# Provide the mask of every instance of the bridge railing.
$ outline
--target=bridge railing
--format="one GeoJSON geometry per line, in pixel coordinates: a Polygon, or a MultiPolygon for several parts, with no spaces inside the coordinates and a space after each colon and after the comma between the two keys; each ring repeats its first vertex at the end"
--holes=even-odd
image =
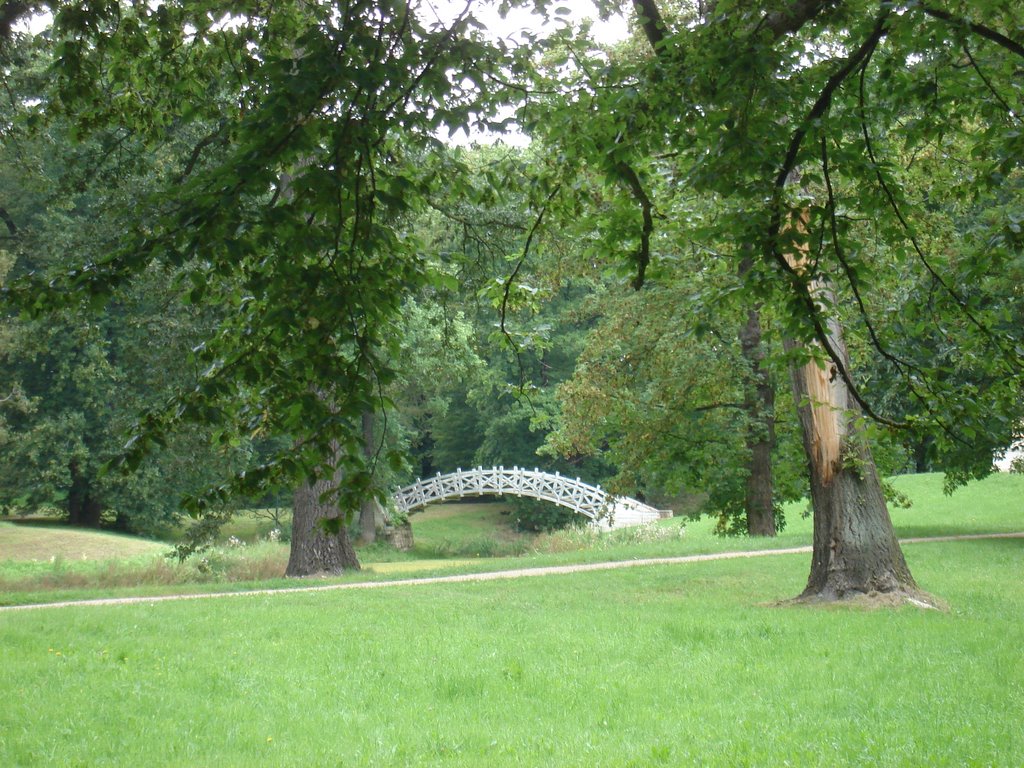
{"type": "Polygon", "coordinates": [[[632,499],[615,499],[598,486],[589,485],[578,478],[564,477],[557,472],[553,474],[516,467],[509,469],[493,466],[489,468],[479,467],[422,479],[393,493],[396,509],[407,514],[434,503],[450,499],[481,495],[512,495],[536,498],[569,508],[596,521],[605,520],[618,508],[629,511],[641,519],[656,519],[663,516],[662,512],[632,499]]]}

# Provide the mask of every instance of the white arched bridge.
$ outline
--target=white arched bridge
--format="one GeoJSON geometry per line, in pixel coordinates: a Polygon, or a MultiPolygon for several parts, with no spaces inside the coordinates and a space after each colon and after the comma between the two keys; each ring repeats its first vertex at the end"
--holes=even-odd
{"type": "Polygon", "coordinates": [[[589,518],[593,524],[606,529],[636,525],[671,516],[671,511],[657,509],[630,498],[612,496],[600,488],[556,473],[552,474],[533,469],[494,467],[488,468],[478,467],[471,470],[463,470],[420,480],[393,493],[396,510],[409,514],[419,510],[430,504],[463,497],[485,495],[511,495],[541,499],[572,510],[589,518]]]}

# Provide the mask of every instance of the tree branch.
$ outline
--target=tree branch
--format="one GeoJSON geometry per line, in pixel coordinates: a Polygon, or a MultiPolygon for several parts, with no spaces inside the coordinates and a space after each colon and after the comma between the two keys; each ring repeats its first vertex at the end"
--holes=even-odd
{"type": "Polygon", "coordinates": [[[616,169],[622,175],[634,197],[641,206],[643,221],[640,244],[633,257],[637,264],[637,274],[632,283],[632,287],[636,290],[640,290],[644,283],[646,270],[650,260],[650,237],[653,231],[653,204],[646,192],[639,177],[634,169],[624,161],[616,163],[616,169]]]}
{"type": "MultiPolygon", "coordinates": [[[[872,54],[877,45],[887,32],[885,25],[890,13],[887,9],[878,17],[870,35],[855,52],[848,57],[842,67],[830,77],[812,108],[800,125],[794,132],[789,145],[786,156],[775,181],[776,193],[780,194],[789,176],[796,166],[796,158],[809,128],[813,122],[823,116],[830,106],[833,94],[846,79],[852,73],[872,54]]],[[[781,218],[776,223],[775,234],[781,225],[781,218]]]]}
{"type": "Polygon", "coordinates": [[[920,9],[927,15],[941,20],[956,26],[961,26],[980,36],[993,42],[1020,57],[1024,58],[1024,45],[989,27],[963,18],[959,18],[946,11],[921,4],[920,9]]]}
{"type": "Polygon", "coordinates": [[[560,191],[561,185],[557,184],[547,197],[529,232],[521,255],[514,269],[504,283],[502,300],[500,308],[500,331],[506,339],[516,356],[518,366],[520,370],[520,380],[521,386],[525,384],[525,374],[518,346],[506,328],[506,319],[508,303],[512,286],[515,280],[528,257],[532,242],[543,221],[550,203],[560,191]]]}
{"type": "Polygon", "coordinates": [[[174,178],[174,184],[181,184],[193,171],[202,154],[203,150],[221,138],[221,133],[225,126],[223,121],[220,126],[211,133],[203,138],[195,145],[185,166],[181,172],[174,178]]]}
{"type": "Polygon", "coordinates": [[[995,99],[1006,111],[1010,117],[1021,123],[1021,118],[1010,105],[998,92],[992,83],[980,68],[969,47],[965,41],[962,46],[965,54],[971,66],[995,99]]]}
{"type": "Polygon", "coordinates": [[[881,355],[899,370],[907,369],[922,373],[918,366],[889,352],[879,337],[868,312],[857,282],[856,274],[847,260],[840,242],[836,212],[836,201],[831,177],[826,138],[821,138],[821,155],[823,175],[828,199],[827,207],[834,253],[845,273],[860,313],[867,329],[873,345],[881,355]]]}
{"type": "Polygon", "coordinates": [[[862,71],[859,89],[859,101],[861,130],[869,160],[874,168],[877,181],[888,204],[910,243],[919,260],[931,277],[956,304],[965,317],[992,343],[994,347],[1016,363],[1020,363],[1020,356],[1011,349],[1005,348],[993,331],[979,319],[971,309],[966,299],[942,277],[928,259],[901,210],[894,194],[886,181],[876,157],[864,112],[865,92],[864,74],[862,71]]]}
{"type": "Polygon", "coordinates": [[[873,345],[878,352],[895,367],[898,372],[903,375],[911,393],[933,420],[953,440],[967,445],[962,437],[948,427],[933,404],[940,400],[928,382],[928,378],[920,367],[891,353],[882,343],[867,311],[857,283],[856,276],[846,259],[840,244],[836,215],[835,199],[829,167],[826,138],[822,137],[821,146],[823,175],[828,195],[828,207],[834,251],[845,273],[873,345]],[[924,387],[931,399],[921,394],[911,378],[905,374],[905,369],[920,374],[924,387]]]}
{"type": "MultiPolygon", "coordinates": [[[[778,39],[789,33],[795,32],[802,28],[804,24],[820,15],[831,7],[838,4],[838,0],[795,0],[786,9],[772,12],[765,15],[755,28],[755,32],[765,28],[772,32],[773,39],[778,39]]],[[[645,35],[655,52],[659,52],[669,32],[655,0],[633,0],[633,6],[645,35]]]]}
{"type": "Polygon", "coordinates": [[[3,221],[12,237],[16,236],[18,234],[18,230],[13,219],[4,207],[0,207],[0,220],[3,221]]]}
{"type": "Polygon", "coordinates": [[[808,115],[794,132],[786,156],[775,181],[774,207],[770,227],[770,257],[790,276],[792,284],[813,325],[815,337],[831,361],[836,365],[836,369],[853,398],[868,416],[880,423],[901,428],[909,425],[897,422],[878,414],[862,396],[843,360],[829,340],[829,334],[822,322],[821,315],[810,289],[800,270],[779,251],[778,242],[782,227],[782,194],[790,174],[796,166],[796,158],[810,125],[825,114],[831,104],[832,95],[852,72],[870,57],[878,43],[886,33],[885,23],[891,11],[885,10],[877,19],[870,35],[829,79],[808,115]]]}
{"type": "Polygon", "coordinates": [[[786,34],[798,31],[805,24],[833,6],[837,4],[837,0],[796,0],[786,9],[769,13],[761,21],[757,28],[767,28],[772,32],[775,39],[780,38],[786,34]]]}
{"type": "Polygon", "coordinates": [[[654,0],[633,0],[633,5],[642,28],[652,48],[657,52],[667,35],[667,28],[663,18],[654,0]]]}

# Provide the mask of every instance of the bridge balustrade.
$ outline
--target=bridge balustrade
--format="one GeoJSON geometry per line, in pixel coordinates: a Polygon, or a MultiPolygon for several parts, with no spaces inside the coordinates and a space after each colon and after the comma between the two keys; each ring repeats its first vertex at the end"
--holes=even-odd
{"type": "Polygon", "coordinates": [[[651,521],[672,513],[659,510],[630,498],[611,496],[598,486],[589,485],[580,480],[540,471],[514,467],[510,469],[492,466],[457,471],[420,480],[394,492],[395,507],[401,512],[410,514],[432,503],[469,496],[492,495],[511,495],[541,499],[573,510],[584,515],[603,527],[618,527],[651,521]]]}

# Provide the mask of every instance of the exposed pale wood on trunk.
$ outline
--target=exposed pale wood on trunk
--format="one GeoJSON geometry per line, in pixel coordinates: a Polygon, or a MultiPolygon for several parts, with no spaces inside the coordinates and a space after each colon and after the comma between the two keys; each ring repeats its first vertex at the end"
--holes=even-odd
{"type": "MultiPolygon", "coordinates": [[[[902,593],[927,602],[928,598],[919,590],[907,566],[892,525],[873,458],[860,423],[862,415],[849,390],[831,362],[822,367],[813,361],[790,370],[810,472],[814,525],[812,567],[802,598],[831,600],[871,593],[902,593]]],[[[839,322],[833,317],[828,322],[828,342],[847,371],[851,367],[839,322]]],[[[817,278],[810,287],[814,297],[826,306],[836,306],[836,298],[827,280],[817,278]]],[[[796,270],[806,269],[804,254],[786,256],[796,270]]],[[[786,348],[793,352],[797,345],[789,340],[786,348]]],[[[805,227],[805,220],[796,224],[805,227]]]]}
{"type": "Polygon", "coordinates": [[[837,380],[834,364],[819,365],[815,360],[803,365],[798,374],[810,406],[810,449],[815,455],[814,464],[820,468],[822,482],[831,483],[840,464],[843,441],[847,434],[847,426],[843,411],[850,405],[845,402],[843,383],[837,380]]]}

